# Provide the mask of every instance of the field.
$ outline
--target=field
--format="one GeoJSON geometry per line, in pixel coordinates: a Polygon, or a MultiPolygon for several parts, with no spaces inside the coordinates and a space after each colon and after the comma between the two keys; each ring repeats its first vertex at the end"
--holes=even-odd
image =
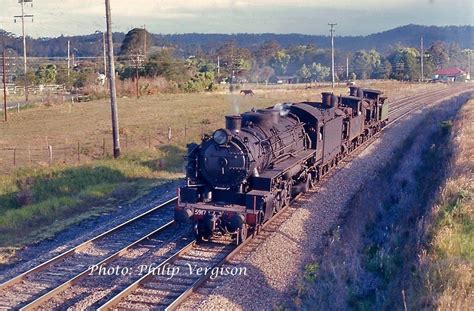
{"type": "MultiPolygon", "coordinates": [[[[289,90],[281,87],[257,88],[255,97],[224,93],[174,94],[162,94],[151,97],[119,99],[120,130],[124,154],[120,160],[114,161],[109,157],[111,147],[110,106],[107,99],[83,103],[30,107],[18,113],[10,113],[9,123],[0,123],[0,170],[5,173],[0,177],[0,244],[9,255],[16,247],[48,237],[77,221],[99,214],[105,210],[113,210],[117,202],[132,199],[162,182],[182,176],[182,163],[186,142],[199,140],[201,134],[223,126],[223,115],[246,111],[253,107],[265,107],[281,102],[308,100],[319,100],[320,91],[330,91],[329,87],[306,89],[301,85],[289,90]],[[48,146],[52,146],[54,160],[49,163],[48,146]],[[78,145],[80,150],[80,160],[75,153],[78,145]]],[[[379,82],[366,86],[384,90],[391,99],[407,96],[420,90],[435,89],[445,85],[421,85],[396,82],[379,82]]],[[[347,88],[341,86],[334,90],[335,94],[347,94],[347,88]]]]}

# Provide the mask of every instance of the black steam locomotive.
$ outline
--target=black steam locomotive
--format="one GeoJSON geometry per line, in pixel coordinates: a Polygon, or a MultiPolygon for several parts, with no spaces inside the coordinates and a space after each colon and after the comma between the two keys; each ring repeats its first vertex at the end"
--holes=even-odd
{"type": "Polygon", "coordinates": [[[336,96],[331,93],[322,93],[322,102],[305,102],[278,104],[271,108],[248,111],[240,115],[226,116],[226,128],[216,130],[212,136],[205,136],[200,145],[192,144],[188,146],[187,185],[179,189],[178,201],[175,212],[175,220],[179,223],[192,223],[195,236],[199,240],[208,239],[217,234],[230,234],[235,236],[237,244],[243,241],[249,233],[255,231],[281,209],[290,203],[291,198],[309,189],[345,156],[383,127],[388,119],[388,105],[381,91],[351,87],[349,96],[336,96]]]}

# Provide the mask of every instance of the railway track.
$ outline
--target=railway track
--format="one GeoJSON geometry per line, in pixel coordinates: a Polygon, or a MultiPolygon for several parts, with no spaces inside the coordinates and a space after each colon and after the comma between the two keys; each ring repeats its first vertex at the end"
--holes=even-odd
{"type": "Polygon", "coordinates": [[[147,211],[79,245],[68,250],[45,262],[5,282],[0,285],[0,309],[19,309],[46,293],[51,291],[77,276],[85,273],[90,266],[98,263],[117,252],[129,246],[134,242],[155,231],[157,227],[168,227],[172,225],[173,209],[176,197],[147,211]]]}
{"type": "MultiPolygon", "coordinates": [[[[190,272],[190,268],[186,263],[192,262],[199,266],[215,268],[224,265],[239,253],[244,253],[260,242],[291,215],[292,207],[283,210],[262,228],[262,233],[248,240],[236,248],[228,241],[221,241],[216,244],[203,244],[197,245],[183,232],[170,228],[173,224],[171,209],[163,208],[174,204],[176,197],[165,203],[70,250],[0,285],[0,308],[47,309],[95,309],[106,310],[118,308],[157,309],[174,309],[208,280],[211,275],[207,274],[199,276],[190,272]],[[167,281],[168,275],[157,275],[152,271],[142,274],[132,273],[128,275],[113,275],[106,278],[90,275],[89,266],[96,265],[129,267],[138,264],[155,264],[155,271],[172,265],[179,268],[183,275],[177,275],[167,281]],[[104,248],[105,252],[99,255],[87,252],[91,248],[104,248]],[[144,223],[160,228],[153,230],[143,230],[144,223]],[[134,232],[134,228],[143,233],[131,235],[130,231],[134,232]],[[122,235],[128,236],[127,242],[118,237],[122,235]],[[110,242],[114,247],[105,247],[110,242]]],[[[401,99],[391,103],[389,127],[408,114],[423,107],[428,102],[438,101],[464,90],[469,89],[462,85],[401,99]]],[[[356,156],[379,135],[376,135],[354,151],[349,158],[356,156]]],[[[329,178],[333,170],[324,179],[329,178]]]]}

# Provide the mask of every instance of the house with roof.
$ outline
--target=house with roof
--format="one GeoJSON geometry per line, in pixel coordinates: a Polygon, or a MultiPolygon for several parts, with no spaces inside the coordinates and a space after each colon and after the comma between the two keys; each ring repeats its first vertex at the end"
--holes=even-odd
{"type": "Polygon", "coordinates": [[[440,69],[433,73],[433,79],[436,80],[446,82],[463,82],[467,80],[470,80],[470,76],[469,73],[464,70],[457,67],[449,67],[451,68],[446,68],[440,69]]]}

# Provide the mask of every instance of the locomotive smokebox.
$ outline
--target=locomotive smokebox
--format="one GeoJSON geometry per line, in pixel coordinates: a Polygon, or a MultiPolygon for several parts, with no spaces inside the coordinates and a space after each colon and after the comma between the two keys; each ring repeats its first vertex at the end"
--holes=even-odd
{"type": "Polygon", "coordinates": [[[225,117],[226,121],[226,129],[232,132],[240,132],[241,128],[242,118],[240,115],[230,115],[225,117]]]}

